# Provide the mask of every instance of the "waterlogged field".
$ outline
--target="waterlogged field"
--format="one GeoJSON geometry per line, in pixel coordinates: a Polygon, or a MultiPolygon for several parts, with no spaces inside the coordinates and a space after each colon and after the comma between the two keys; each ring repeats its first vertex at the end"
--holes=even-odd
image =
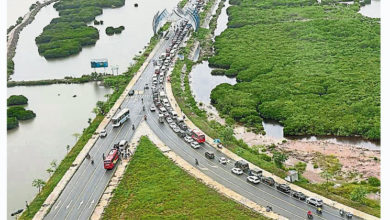
{"type": "Polygon", "coordinates": [[[216,38],[215,45],[216,55],[209,59],[210,65],[221,69],[220,73],[237,77],[237,85],[221,84],[211,92],[211,101],[221,113],[235,120],[249,125],[261,123],[260,115],[264,118],[277,120],[283,124],[285,135],[316,135],[359,136],[370,139],[380,139],[380,20],[365,17],[358,13],[360,5],[330,4],[318,4],[313,0],[300,1],[294,0],[275,1],[267,0],[232,0],[228,12],[229,16],[228,29],[216,38]]]}
{"type": "Polygon", "coordinates": [[[106,209],[105,208],[103,219],[157,219],[159,218],[172,219],[266,219],[266,218],[220,195],[214,190],[208,187],[188,174],[163,155],[151,141],[143,136],[134,156],[126,170],[124,176],[116,190],[114,196],[106,209]]]}

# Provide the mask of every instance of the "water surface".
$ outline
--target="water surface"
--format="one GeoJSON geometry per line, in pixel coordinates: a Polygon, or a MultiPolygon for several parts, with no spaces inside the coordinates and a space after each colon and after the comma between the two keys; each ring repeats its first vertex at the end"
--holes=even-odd
{"type": "Polygon", "coordinates": [[[25,207],[25,201],[31,202],[38,190],[32,187],[32,181],[37,178],[47,180],[49,176],[45,170],[50,167],[50,162],[53,160],[61,161],[67,153],[66,145],[74,146],[75,138],[72,134],[77,133],[82,133],[82,130],[88,126],[88,118],[94,119],[92,111],[98,100],[105,100],[105,94],[111,93],[111,90],[97,85],[94,83],[88,83],[84,84],[63,84],[43,86],[17,87],[8,88],[7,96],[23,94],[28,98],[29,102],[26,108],[32,110],[37,114],[36,118],[26,121],[21,121],[18,128],[7,131],[7,185],[7,189],[8,219],[9,213],[25,207]],[[77,94],[77,98],[72,96],[77,94]]]}
{"type": "Polygon", "coordinates": [[[22,17],[28,12],[30,7],[33,3],[37,2],[37,0],[7,0],[7,28],[12,25],[16,24],[16,20],[20,17],[22,17]]]}
{"type": "Polygon", "coordinates": [[[372,0],[371,3],[361,7],[360,11],[358,12],[365,16],[373,18],[380,18],[380,0],[372,0]]]}
{"type": "Polygon", "coordinates": [[[152,20],[155,13],[165,8],[170,12],[176,5],[179,0],[167,0],[163,1],[155,0],[142,0],[138,1],[139,7],[133,7],[134,1],[127,0],[124,6],[120,8],[110,9],[103,9],[103,14],[95,18],[98,20],[104,20],[104,25],[94,26],[99,30],[100,38],[94,46],[83,47],[82,51],[78,54],[70,57],[51,60],[47,60],[42,56],[39,55],[35,39],[42,31],[43,27],[50,23],[51,19],[58,17],[58,13],[51,5],[41,10],[37,15],[35,20],[21,32],[21,33],[14,60],[15,64],[15,72],[11,78],[16,81],[25,80],[58,79],[67,76],[80,76],[84,74],[89,74],[94,71],[90,66],[91,59],[102,58],[107,58],[110,66],[104,70],[104,68],[97,69],[97,72],[105,72],[112,73],[112,67],[118,66],[118,74],[126,71],[133,57],[146,46],[153,34],[152,25],[152,20]],[[109,26],[120,26],[123,25],[126,29],[119,35],[109,36],[105,34],[105,28],[109,26]]]}
{"type": "Polygon", "coordinates": [[[204,61],[200,64],[194,66],[190,74],[190,85],[194,95],[197,102],[201,102],[208,105],[210,104],[210,94],[213,89],[218,85],[224,83],[228,83],[232,85],[236,84],[236,78],[231,78],[224,76],[214,76],[210,74],[212,70],[208,65],[208,61],[204,61]]]}

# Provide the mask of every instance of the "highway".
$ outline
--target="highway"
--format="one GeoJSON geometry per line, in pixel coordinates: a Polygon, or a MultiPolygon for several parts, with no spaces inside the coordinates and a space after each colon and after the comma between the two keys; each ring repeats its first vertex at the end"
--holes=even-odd
{"type": "MultiPolygon", "coordinates": [[[[322,215],[315,215],[315,208],[307,204],[262,183],[254,185],[246,181],[246,174],[239,176],[232,174],[230,170],[233,168],[234,161],[230,160],[226,166],[218,163],[218,157],[229,158],[208,144],[202,144],[200,149],[194,149],[174,132],[165,121],[164,123],[158,123],[158,111],[152,112],[148,109],[153,105],[152,90],[148,89],[144,90],[145,83],[151,85],[154,72],[153,62],[150,62],[141,76],[132,89],[136,91],[135,95],[126,97],[120,108],[130,108],[130,120],[126,121],[121,127],[113,128],[111,121],[106,127],[107,135],[105,138],[99,138],[89,153],[96,163],[92,164],[89,159],[84,160],[80,166],[50,210],[44,219],[88,219],[91,215],[95,207],[113,174],[114,170],[106,171],[103,167],[103,161],[102,156],[107,154],[114,144],[124,139],[129,141],[132,137],[134,133],[130,126],[133,124],[137,127],[143,119],[145,113],[147,116],[147,123],[155,134],[178,155],[214,180],[230,189],[251,200],[263,206],[271,206],[275,212],[290,219],[307,219],[306,214],[309,209],[314,213],[314,219],[343,219],[334,208],[324,205],[322,215]],[[205,151],[214,152],[216,158],[212,160],[207,159],[204,155],[205,151]],[[199,166],[195,166],[195,157],[199,162],[199,166]],[[141,109],[144,104],[146,108],[146,112],[141,109]]],[[[172,35],[170,39],[165,41],[157,50],[153,59],[157,59],[160,54],[165,51],[172,39],[172,35]]]]}

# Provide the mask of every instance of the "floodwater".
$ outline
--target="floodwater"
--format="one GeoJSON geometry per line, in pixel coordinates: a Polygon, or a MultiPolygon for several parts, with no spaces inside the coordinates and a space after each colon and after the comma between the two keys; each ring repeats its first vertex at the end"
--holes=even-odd
{"type": "Polygon", "coordinates": [[[21,32],[14,59],[15,65],[15,73],[11,76],[14,81],[29,80],[54,79],[63,78],[66,76],[80,76],[85,74],[89,74],[94,71],[90,66],[91,59],[107,58],[109,67],[104,70],[104,68],[96,69],[98,72],[117,73],[122,73],[126,71],[130,64],[132,58],[143,50],[153,35],[152,24],[152,20],[154,15],[165,8],[170,12],[177,4],[179,0],[167,0],[163,1],[155,0],[139,0],[137,8],[133,6],[134,2],[128,0],[123,7],[114,9],[103,9],[103,14],[95,18],[98,20],[104,20],[104,25],[94,26],[100,31],[100,38],[94,46],[83,47],[82,51],[78,54],[70,57],[51,60],[47,60],[42,56],[39,55],[35,39],[42,31],[43,27],[50,23],[51,19],[58,17],[58,12],[50,5],[42,9],[37,15],[34,21],[21,32]],[[120,26],[123,25],[126,29],[119,35],[109,36],[105,34],[105,28],[109,26],[120,26]],[[112,67],[118,66],[118,71],[112,69],[112,67]]]}
{"type": "Polygon", "coordinates": [[[224,76],[214,76],[210,74],[212,70],[208,65],[208,61],[204,61],[200,64],[194,66],[190,74],[190,86],[193,91],[194,97],[197,102],[202,102],[203,104],[210,105],[210,94],[213,89],[218,85],[224,83],[228,83],[232,85],[236,84],[236,78],[231,78],[224,76]]]}
{"type": "Polygon", "coordinates": [[[219,36],[227,27],[228,19],[227,8],[230,6],[229,1],[225,1],[224,6],[221,11],[221,13],[217,20],[217,24],[216,28],[214,32],[214,37],[217,36],[219,36]]]}
{"type": "Polygon", "coordinates": [[[16,20],[20,17],[22,17],[28,12],[30,7],[33,3],[37,2],[37,0],[7,0],[7,28],[12,25],[16,24],[16,20]]]}
{"type": "Polygon", "coordinates": [[[368,4],[362,7],[361,8],[359,12],[360,13],[365,16],[373,18],[380,18],[380,0],[372,0],[371,3],[372,4],[368,4]]]}
{"type": "Polygon", "coordinates": [[[18,128],[7,131],[7,154],[8,162],[7,182],[8,186],[7,203],[8,218],[11,218],[9,214],[17,210],[25,207],[25,201],[31,202],[37,192],[36,188],[32,187],[32,181],[37,178],[47,180],[49,176],[45,170],[49,168],[51,160],[57,160],[58,164],[63,159],[67,152],[66,147],[68,145],[73,146],[76,140],[73,134],[78,133],[82,133],[83,128],[87,127],[89,118],[93,119],[95,115],[92,111],[98,100],[105,100],[105,94],[111,93],[111,89],[98,86],[95,82],[83,84],[58,84],[43,86],[17,87],[8,88],[8,96],[23,94],[29,99],[29,103],[26,108],[32,110],[37,114],[36,118],[26,121],[21,121],[18,128]],[[77,98],[72,96],[77,94],[77,98]]]}

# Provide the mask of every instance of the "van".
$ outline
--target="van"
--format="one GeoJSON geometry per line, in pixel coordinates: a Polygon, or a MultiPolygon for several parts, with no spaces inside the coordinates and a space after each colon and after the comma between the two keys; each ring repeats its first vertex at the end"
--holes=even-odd
{"type": "Polygon", "coordinates": [[[235,167],[239,168],[246,172],[247,171],[249,170],[249,166],[248,162],[247,162],[243,160],[240,160],[235,162],[235,167]]]}
{"type": "Polygon", "coordinates": [[[168,99],[164,98],[165,99],[162,99],[163,104],[165,105],[169,105],[169,103],[168,99]]]}
{"type": "Polygon", "coordinates": [[[254,176],[261,177],[262,175],[262,170],[257,168],[254,168],[250,170],[251,175],[254,176]]]}
{"type": "Polygon", "coordinates": [[[166,53],[161,53],[160,57],[158,58],[161,58],[163,61],[166,57],[166,53]]]}
{"type": "Polygon", "coordinates": [[[167,112],[166,108],[162,107],[161,106],[160,111],[163,113],[167,113],[167,112]]]}

